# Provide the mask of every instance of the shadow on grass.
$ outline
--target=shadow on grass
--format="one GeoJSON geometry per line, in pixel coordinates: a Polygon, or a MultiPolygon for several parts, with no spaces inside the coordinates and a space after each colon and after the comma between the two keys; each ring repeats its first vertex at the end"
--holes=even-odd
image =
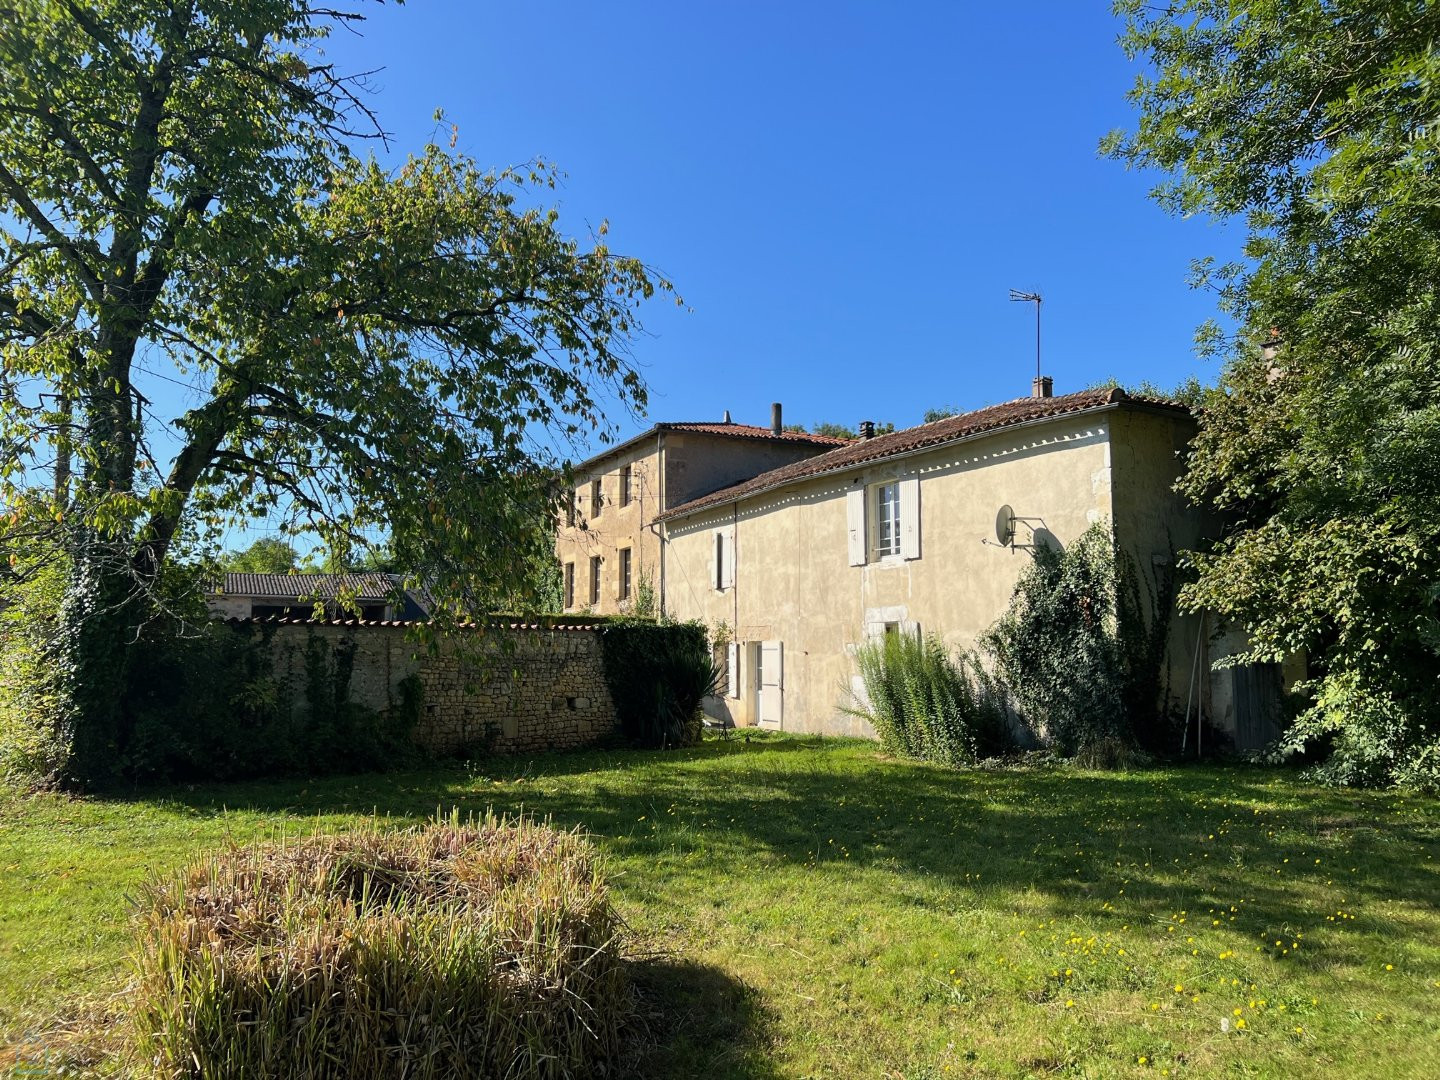
{"type": "MultiPolygon", "coordinates": [[[[888,759],[846,740],[742,738],[733,736],[679,752],[599,751],[488,760],[412,773],[229,785],[156,793],[165,803],[207,816],[227,806],[299,814],[374,812],[404,820],[424,820],[441,807],[470,812],[528,812],[589,830],[605,850],[662,866],[682,852],[700,852],[722,879],[727,868],[769,853],[787,865],[841,863],[849,870],[878,868],[902,875],[896,887],[921,905],[972,903],[977,890],[1000,888],[1044,894],[1057,914],[1089,917],[1121,895],[1159,920],[1181,911],[1244,904],[1244,929],[1260,933],[1313,925],[1317,916],[1308,887],[1343,882],[1352,907],[1372,898],[1429,908],[1440,887],[1439,811],[1402,815],[1391,810],[1392,793],[1335,792],[1299,784],[1281,774],[1253,768],[1181,767],[1112,775],[1057,769],[952,771],[888,759]],[[952,897],[939,900],[930,885],[938,879],[952,897]]],[[[1384,918],[1403,928],[1407,918],[1390,904],[1384,918]]],[[[1322,963],[1302,953],[1297,964],[1322,963]]]]}
{"type": "Polygon", "coordinates": [[[632,1051],[621,1064],[621,1075],[658,1080],[687,1076],[765,1080],[780,1075],[769,1060],[772,1018],[755,991],[719,968],[667,957],[633,962],[630,973],[637,998],[637,1015],[632,1034],[632,1051]]]}

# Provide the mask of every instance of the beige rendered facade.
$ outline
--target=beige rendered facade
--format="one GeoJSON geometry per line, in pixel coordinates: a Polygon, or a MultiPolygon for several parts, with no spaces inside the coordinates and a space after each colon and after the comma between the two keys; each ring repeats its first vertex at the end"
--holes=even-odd
{"type": "MultiPolygon", "coordinates": [[[[732,641],[728,692],[715,709],[738,724],[835,734],[873,735],[866,724],[843,711],[857,686],[851,653],[857,642],[885,632],[936,632],[953,646],[969,646],[1004,611],[1034,543],[1070,543],[1093,522],[1108,521],[1142,572],[1166,574],[1173,552],[1199,540],[1202,522],[1171,490],[1194,424],[1187,410],[1173,404],[1128,398],[1120,391],[1091,391],[1059,398],[1026,399],[848,446],[680,506],[664,514],[666,610],[673,616],[728,628],[732,641]],[[1001,507],[1010,507],[1014,541],[996,538],[1001,507]]],[[[1183,697],[1195,658],[1198,617],[1176,617],[1170,639],[1170,683],[1183,697]]]]}
{"type": "Polygon", "coordinates": [[[844,440],[782,431],[777,408],[771,428],[723,422],[664,423],[574,467],[572,505],[558,525],[556,549],[563,575],[564,611],[615,614],[631,611],[647,588],[653,591],[658,610],[665,610],[667,562],[657,518],[665,511],[773,469],[809,458],[842,445],[844,440]]]}

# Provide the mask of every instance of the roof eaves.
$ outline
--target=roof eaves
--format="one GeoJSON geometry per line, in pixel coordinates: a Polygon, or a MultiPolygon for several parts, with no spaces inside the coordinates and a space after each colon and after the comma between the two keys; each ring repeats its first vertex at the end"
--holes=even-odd
{"type": "Polygon", "coordinates": [[[766,473],[709,496],[704,496],[658,515],[656,521],[669,521],[722,507],[783,488],[791,484],[836,475],[871,466],[880,461],[900,460],[939,448],[990,436],[998,431],[1018,430],[1086,414],[1115,409],[1123,405],[1139,405],[1153,411],[1190,411],[1181,404],[1112,395],[1094,403],[1026,419],[1004,422],[976,430],[961,432],[952,437],[937,439],[919,446],[837,464],[830,468],[783,479],[746,491],[736,490],[763,478],[766,473]],[[724,490],[731,490],[733,494],[723,495],[724,490]]]}

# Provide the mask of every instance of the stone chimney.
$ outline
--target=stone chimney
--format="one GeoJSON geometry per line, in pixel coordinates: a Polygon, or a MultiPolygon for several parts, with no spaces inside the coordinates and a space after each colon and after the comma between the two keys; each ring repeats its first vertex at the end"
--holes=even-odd
{"type": "Polygon", "coordinates": [[[773,436],[779,436],[783,433],[782,412],[782,404],[778,402],[772,403],[771,428],[773,436]]]}
{"type": "Polygon", "coordinates": [[[1048,398],[1053,397],[1053,379],[1049,376],[1036,376],[1032,381],[1032,391],[1031,396],[1035,398],[1048,398]]]}
{"type": "Polygon", "coordinates": [[[724,410],[723,421],[721,421],[725,424],[731,424],[732,422],[730,410],[724,410]]]}
{"type": "Polygon", "coordinates": [[[868,419],[860,421],[859,428],[859,437],[862,439],[870,439],[874,437],[875,431],[875,425],[873,421],[868,419]]]}

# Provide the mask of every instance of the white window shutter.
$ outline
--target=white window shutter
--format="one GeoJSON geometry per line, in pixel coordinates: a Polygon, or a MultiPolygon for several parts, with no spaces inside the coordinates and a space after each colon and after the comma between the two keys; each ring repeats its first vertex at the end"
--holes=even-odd
{"type": "Polygon", "coordinates": [[[847,492],[846,501],[848,532],[848,557],[850,566],[864,565],[867,561],[866,514],[866,492],[864,488],[856,488],[847,492]]]}
{"type": "Polygon", "coordinates": [[[736,559],[737,553],[735,540],[736,536],[735,528],[733,524],[723,530],[723,555],[721,573],[722,589],[730,589],[735,587],[736,567],[736,559]]]}
{"type": "Polygon", "coordinates": [[[920,483],[918,477],[910,477],[899,482],[900,520],[900,548],[902,557],[907,560],[920,558],[920,483]]]}
{"type": "Polygon", "coordinates": [[[738,643],[732,642],[727,645],[727,696],[733,699],[739,697],[739,658],[740,652],[738,643]]]}

